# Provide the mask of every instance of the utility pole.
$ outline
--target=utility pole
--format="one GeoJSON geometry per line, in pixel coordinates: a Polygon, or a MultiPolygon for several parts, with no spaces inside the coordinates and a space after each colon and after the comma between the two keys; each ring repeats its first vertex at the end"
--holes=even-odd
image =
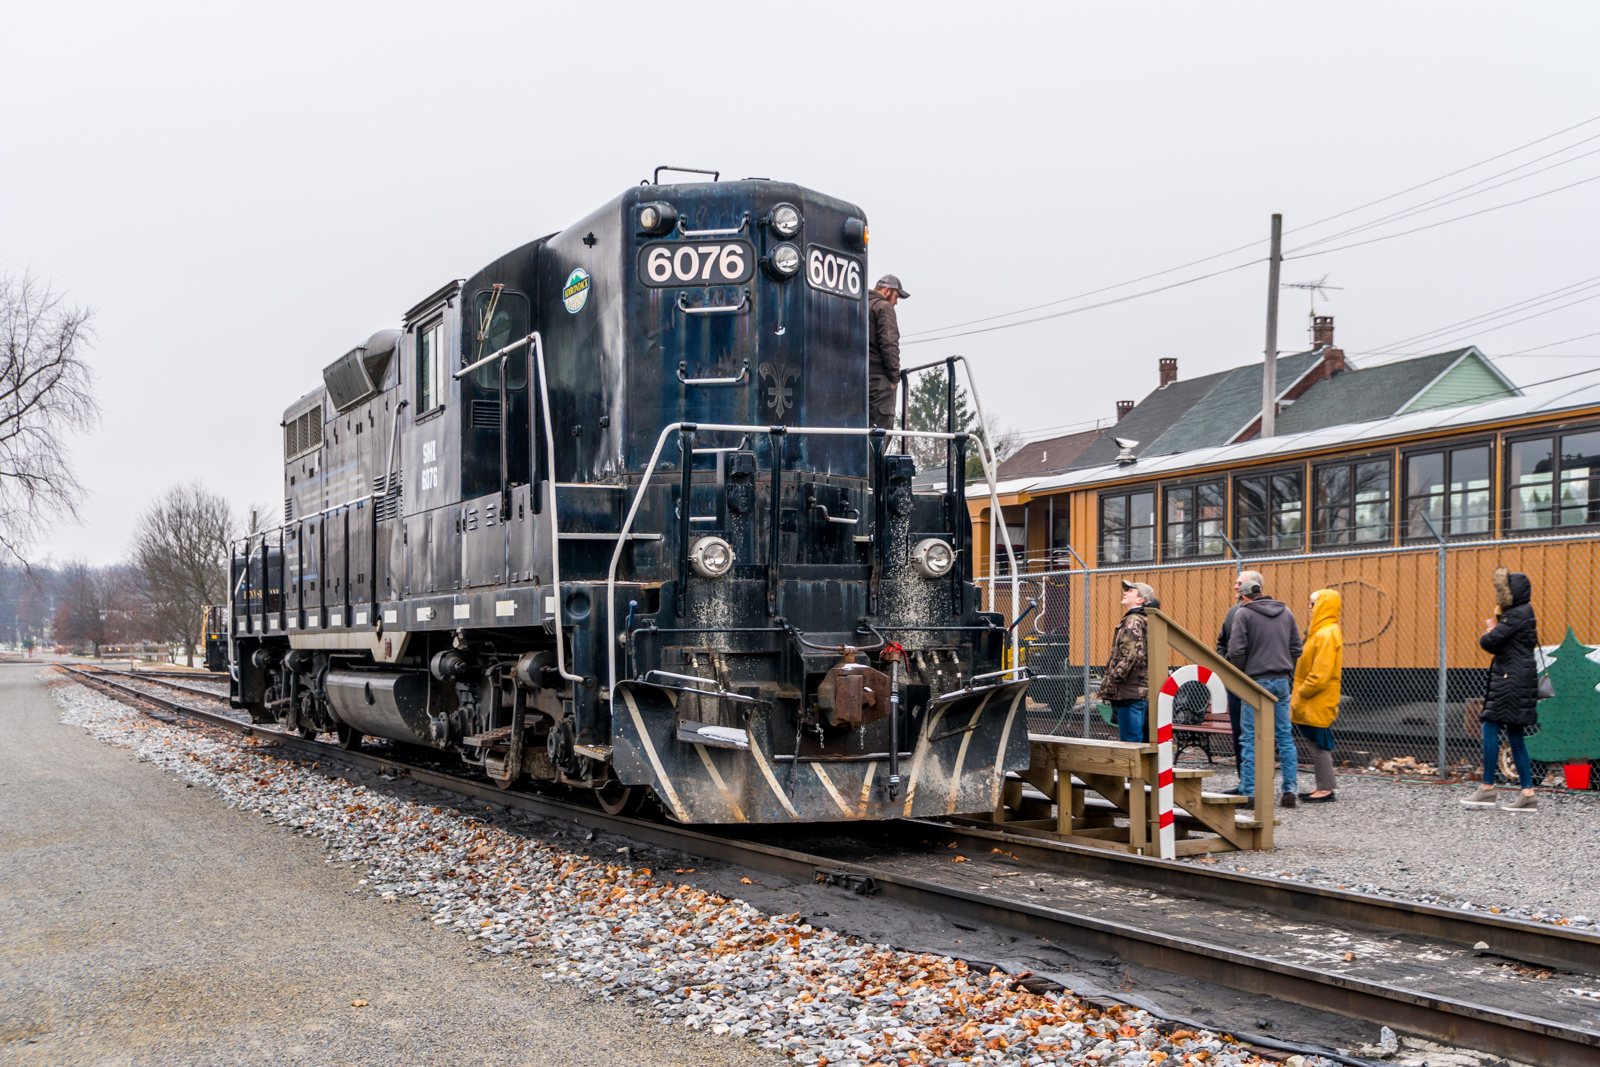
{"type": "Polygon", "coordinates": [[[1282,221],[1282,214],[1272,214],[1271,219],[1271,249],[1269,261],[1269,282],[1261,422],[1259,438],[1275,436],[1276,364],[1278,329],[1278,308],[1280,284],[1282,221]]]}

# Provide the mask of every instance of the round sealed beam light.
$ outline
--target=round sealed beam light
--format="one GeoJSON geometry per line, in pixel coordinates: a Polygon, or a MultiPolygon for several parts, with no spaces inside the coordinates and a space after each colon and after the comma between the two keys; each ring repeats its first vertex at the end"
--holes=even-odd
{"type": "Polygon", "coordinates": [[[638,224],[641,232],[652,235],[658,235],[669,231],[677,222],[677,211],[669,204],[662,202],[652,202],[640,205],[638,212],[638,224]]]}
{"type": "Polygon", "coordinates": [[[918,571],[924,578],[933,579],[941,578],[949,574],[955,562],[955,553],[950,543],[938,538],[927,538],[917,543],[912,553],[912,560],[918,571]]]}
{"type": "Polygon", "coordinates": [[[730,572],[735,560],[734,552],[730,544],[720,537],[708,536],[697,539],[692,546],[689,555],[690,564],[697,574],[706,578],[719,578],[730,572]]]}
{"type": "Polygon", "coordinates": [[[788,278],[794,276],[799,270],[801,263],[801,253],[797,246],[791,243],[783,242],[774,247],[769,257],[768,261],[772,271],[781,278],[788,278]]]}
{"type": "Polygon", "coordinates": [[[774,230],[781,236],[785,238],[792,238],[798,233],[801,223],[800,214],[794,206],[784,203],[776,206],[771,212],[771,224],[774,230]]]}

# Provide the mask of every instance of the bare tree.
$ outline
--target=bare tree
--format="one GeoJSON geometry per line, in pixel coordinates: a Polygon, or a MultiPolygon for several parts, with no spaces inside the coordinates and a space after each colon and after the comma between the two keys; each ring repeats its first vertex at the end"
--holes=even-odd
{"type": "Polygon", "coordinates": [[[202,608],[226,603],[230,540],[237,532],[237,522],[229,502],[198,483],[172,487],[141,516],[136,527],[131,553],[148,619],[164,637],[184,643],[189,665],[193,666],[195,648],[203,638],[202,608]]]}
{"type": "Polygon", "coordinates": [[[91,338],[89,309],[70,307],[44,283],[26,273],[21,278],[0,274],[0,550],[26,563],[26,550],[49,518],[74,517],[83,492],[69,461],[65,442],[68,432],[89,430],[98,423],[99,411],[92,394],[93,372],[80,356],[91,338]]]}
{"type": "Polygon", "coordinates": [[[137,621],[137,606],[130,594],[130,576],[124,566],[96,568],[79,559],[65,565],[60,573],[61,590],[52,626],[57,641],[92,645],[95,657],[99,657],[103,646],[129,636],[137,621]]]}

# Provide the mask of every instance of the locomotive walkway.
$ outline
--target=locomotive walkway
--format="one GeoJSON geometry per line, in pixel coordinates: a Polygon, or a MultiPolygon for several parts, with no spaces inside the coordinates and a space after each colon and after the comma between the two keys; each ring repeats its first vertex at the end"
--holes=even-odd
{"type": "Polygon", "coordinates": [[[737,1040],[664,1029],[637,1017],[633,1009],[543,982],[531,968],[492,962],[414,920],[414,913],[352,894],[360,874],[326,862],[318,844],[216,803],[215,797],[66,725],[32,664],[0,665],[0,1064],[85,1064],[568,1064],[726,1067],[783,1060],[737,1040]]]}

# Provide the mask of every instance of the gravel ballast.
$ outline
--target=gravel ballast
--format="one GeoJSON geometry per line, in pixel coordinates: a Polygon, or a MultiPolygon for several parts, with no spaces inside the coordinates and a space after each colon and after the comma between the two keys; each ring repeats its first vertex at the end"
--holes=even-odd
{"type": "MultiPolygon", "coordinates": [[[[1295,879],[1314,885],[1342,887],[1399,899],[1594,930],[1600,922],[1600,884],[1592,874],[1600,831],[1600,792],[1540,788],[1536,811],[1467,808],[1459,803],[1477,784],[1433,783],[1361,774],[1339,774],[1335,803],[1307,804],[1275,812],[1282,821],[1276,832],[1273,852],[1235,852],[1188,861],[1295,879]]],[[[1502,805],[1517,796],[1517,789],[1501,790],[1502,805]]],[[[1212,780],[1231,784],[1232,774],[1225,771],[1212,780]]]]}
{"type": "Polygon", "coordinates": [[[327,862],[366,865],[360,893],[422,909],[438,929],[459,935],[486,958],[537,963],[544,982],[641,1008],[663,1025],[749,1041],[752,1061],[770,1055],[806,1065],[1000,1063],[1189,1064],[1219,1067],[1263,1062],[1225,1035],[1176,1029],[1137,1009],[1092,1004],[1063,992],[1027,992],[1012,975],[976,973],[959,960],[869,943],[672,880],[675,871],[655,870],[522,837],[459,811],[397,799],[275,757],[259,743],[219,729],[167,725],[77,685],[55,687],[65,721],[215,792],[230,805],[316,839],[329,853],[327,862]]]}

